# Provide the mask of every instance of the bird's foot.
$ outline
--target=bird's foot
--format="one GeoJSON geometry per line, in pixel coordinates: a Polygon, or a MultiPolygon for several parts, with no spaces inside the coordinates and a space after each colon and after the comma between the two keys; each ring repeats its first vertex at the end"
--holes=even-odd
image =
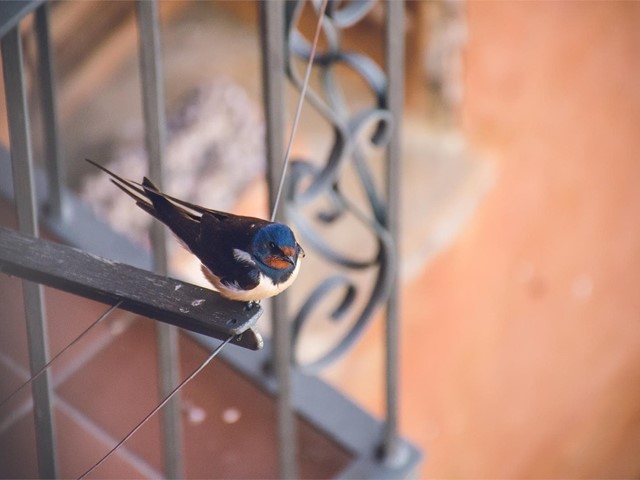
{"type": "Polygon", "coordinates": [[[245,308],[244,306],[245,311],[249,311],[260,305],[260,301],[249,301],[245,303],[245,308]]]}

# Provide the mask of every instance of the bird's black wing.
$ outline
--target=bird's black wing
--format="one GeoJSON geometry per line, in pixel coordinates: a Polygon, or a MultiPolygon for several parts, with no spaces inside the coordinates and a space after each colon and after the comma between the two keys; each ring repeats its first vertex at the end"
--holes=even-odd
{"type": "Polygon", "coordinates": [[[190,211],[170,202],[146,176],[141,184],[121,177],[102,166],[86,158],[86,160],[108,174],[115,185],[128,195],[134,199],[139,207],[168,226],[186,248],[193,250],[199,231],[199,216],[196,212],[190,211]]]}
{"type": "Polygon", "coordinates": [[[137,205],[148,213],[157,218],[156,214],[153,210],[153,205],[147,197],[143,187],[140,183],[125,179],[117,175],[101,165],[89,159],[84,159],[88,162],[108,174],[111,178],[111,182],[124,192],[135,200],[137,205]]]}
{"type": "Polygon", "coordinates": [[[201,218],[197,251],[193,251],[205,267],[218,277],[227,285],[235,285],[243,289],[253,289],[259,282],[259,271],[257,267],[246,261],[239,260],[234,254],[234,250],[240,250],[251,254],[251,243],[256,230],[269,223],[268,221],[251,217],[238,216],[234,215],[221,220],[215,215],[205,212],[201,218]]]}

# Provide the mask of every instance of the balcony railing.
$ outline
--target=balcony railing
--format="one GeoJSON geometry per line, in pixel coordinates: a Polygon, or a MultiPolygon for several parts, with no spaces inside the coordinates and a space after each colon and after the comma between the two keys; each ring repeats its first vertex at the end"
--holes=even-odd
{"type": "MultiPolygon", "coordinates": [[[[398,304],[397,245],[404,68],[404,2],[384,1],[383,67],[362,53],[345,50],[341,43],[343,31],[360,22],[378,2],[330,2],[323,23],[324,45],[315,60],[319,81],[310,89],[307,108],[316,109],[334,135],[326,158],[298,159],[291,165],[279,220],[289,222],[301,235],[307,251],[331,267],[303,299],[281,295],[274,300],[271,308],[272,338],[265,340],[252,328],[263,309],[246,310],[244,306],[193,285],[167,278],[167,254],[163,229],[152,227],[152,254],[140,249],[96,220],[86,207],[66,186],[64,157],[59,146],[53,51],[49,39],[49,4],[36,1],[0,2],[0,31],[11,152],[0,152],[0,193],[16,205],[18,231],[0,227],[0,271],[23,278],[25,321],[28,334],[30,369],[35,374],[49,361],[47,325],[42,284],[157,319],[161,396],[169,392],[178,380],[176,326],[194,332],[198,341],[212,349],[231,335],[235,344],[253,351],[229,347],[221,354],[226,362],[276,399],[280,477],[299,477],[296,461],[296,417],[301,417],[353,456],[341,478],[409,477],[416,469],[422,454],[398,434],[398,304]],[[347,351],[380,311],[385,321],[385,418],[375,419],[318,378],[317,373],[347,351]],[[37,43],[38,86],[45,145],[44,171],[37,169],[33,158],[21,31],[25,19],[32,16],[37,43]],[[313,362],[303,362],[294,353],[307,323],[319,320],[315,310],[338,292],[341,298],[332,319],[352,322],[344,335],[313,362]],[[375,247],[369,258],[353,257],[322,235],[322,226],[353,222],[366,231],[375,247]],[[336,71],[345,68],[357,75],[371,92],[372,104],[350,111],[336,71]],[[355,202],[342,186],[342,173],[347,165],[354,170],[365,201],[355,202]],[[382,152],[382,183],[378,182],[367,153],[372,149],[382,152]],[[38,239],[41,224],[66,245],[38,239]],[[308,215],[308,207],[321,200],[332,205],[313,216],[308,215]],[[351,274],[369,273],[368,282],[354,281],[351,274]],[[197,308],[181,308],[196,299],[207,299],[197,308]],[[102,259],[117,257],[120,263],[102,259]]],[[[268,178],[272,199],[282,170],[285,84],[289,81],[300,89],[299,61],[309,60],[309,43],[300,32],[300,18],[315,2],[260,2],[268,178]]],[[[162,184],[166,127],[157,3],[140,0],[137,5],[142,91],[149,173],[156,183],[162,184]]],[[[51,377],[48,371],[31,382],[39,475],[48,478],[57,477],[56,428],[53,418],[51,377]]],[[[178,399],[163,409],[164,473],[169,477],[185,476],[178,399]]]]}

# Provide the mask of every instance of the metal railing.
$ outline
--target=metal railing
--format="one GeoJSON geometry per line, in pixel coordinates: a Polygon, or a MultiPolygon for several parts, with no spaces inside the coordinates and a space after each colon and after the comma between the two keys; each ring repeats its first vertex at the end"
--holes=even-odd
{"type": "MultiPolygon", "coordinates": [[[[421,454],[398,434],[398,297],[397,248],[400,171],[400,138],[403,98],[404,2],[384,1],[384,68],[362,54],[344,50],[341,44],[342,31],[363,20],[378,1],[352,1],[343,5],[331,1],[322,25],[326,44],[315,60],[320,74],[320,84],[309,92],[309,104],[321,114],[335,135],[326,161],[300,159],[292,164],[281,220],[291,222],[320,257],[341,268],[343,273],[329,273],[292,312],[292,301],[283,294],[274,300],[272,309],[273,337],[264,350],[244,355],[237,348],[224,351],[223,358],[277,398],[281,478],[297,478],[295,418],[299,414],[354,455],[353,463],[341,474],[345,477],[405,477],[415,470],[421,454]],[[372,320],[375,312],[385,311],[385,371],[386,415],[382,422],[371,417],[318,379],[315,374],[349,349],[372,320]],[[332,316],[353,319],[345,335],[317,361],[305,364],[295,357],[295,347],[314,310],[332,292],[342,290],[342,300],[332,316]],[[350,216],[368,231],[377,247],[370,259],[353,259],[320,237],[313,223],[329,224],[350,216]],[[337,67],[353,70],[372,91],[373,104],[350,113],[336,74],[337,67]],[[371,129],[368,144],[384,152],[384,185],[376,186],[360,137],[371,129]],[[366,196],[364,204],[356,204],[341,187],[341,171],[350,163],[366,196]],[[311,220],[302,210],[322,196],[334,206],[311,220]],[[370,271],[373,279],[367,293],[350,278],[349,271],[370,271]]],[[[150,274],[135,268],[100,260],[73,249],[38,240],[38,214],[47,227],[70,245],[109,256],[109,251],[99,252],[84,233],[93,220],[65,186],[64,163],[58,142],[53,62],[48,31],[48,4],[35,1],[0,2],[0,32],[10,134],[13,186],[0,177],[0,190],[16,203],[19,233],[0,228],[0,248],[9,255],[0,255],[0,268],[24,278],[24,302],[32,373],[47,363],[46,329],[41,282],[107,303],[161,320],[158,330],[161,398],[177,384],[177,339],[175,325],[208,335],[197,340],[214,348],[213,338],[227,338],[230,334],[247,330],[235,344],[260,349],[262,340],[251,328],[262,310],[247,312],[242,305],[222,299],[211,293],[205,310],[185,314],[176,306],[188,299],[169,295],[176,282],[167,278],[167,254],[163,229],[152,228],[153,255],[149,255],[108,231],[121,254],[135,266],[155,269],[154,283],[175,303],[163,303],[144,287],[150,274]],[[27,107],[19,21],[34,11],[38,49],[38,72],[47,157],[45,174],[35,171],[31,150],[29,111],[27,107]],[[54,251],[77,263],[77,271],[106,272],[93,278],[74,277],[74,269],[62,269],[27,251],[25,245],[35,252],[54,251]],[[127,294],[114,280],[128,274],[127,294]],[[40,176],[45,179],[40,190],[33,187],[40,176]]],[[[298,26],[305,2],[260,2],[264,94],[267,137],[268,181],[274,195],[283,156],[284,91],[287,78],[300,88],[296,60],[307,60],[309,47],[298,26]]],[[[149,175],[161,185],[165,127],[157,3],[140,0],[138,7],[141,73],[149,175]]],[[[48,373],[37,378],[32,385],[40,477],[56,477],[55,427],[51,413],[51,392],[48,373]]],[[[184,476],[178,398],[163,410],[164,472],[169,478],[184,476]]],[[[178,290],[187,297],[197,286],[178,290]]]]}

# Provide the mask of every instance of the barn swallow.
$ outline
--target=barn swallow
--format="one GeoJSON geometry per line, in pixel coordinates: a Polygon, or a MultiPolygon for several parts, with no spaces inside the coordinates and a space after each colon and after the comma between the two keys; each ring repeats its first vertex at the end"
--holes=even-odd
{"type": "Polygon", "coordinates": [[[304,250],[297,242],[291,229],[286,225],[257,218],[237,215],[210,209],[181,200],[163,193],[145,176],[141,184],[123,178],[87,158],[90,163],[108,174],[115,185],[135,200],[139,207],[166,225],[175,235],[181,244],[199,259],[204,276],[222,296],[232,300],[254,303],[281,293],[293,283],[300,270],[301,258],[305,256],[304,250]]]}

